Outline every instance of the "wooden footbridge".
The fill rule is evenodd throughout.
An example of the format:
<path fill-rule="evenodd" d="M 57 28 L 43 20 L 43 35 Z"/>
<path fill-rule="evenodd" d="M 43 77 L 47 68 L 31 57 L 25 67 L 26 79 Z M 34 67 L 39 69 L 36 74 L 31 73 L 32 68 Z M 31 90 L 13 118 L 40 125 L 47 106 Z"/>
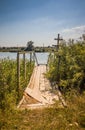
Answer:
<path fill-rule="evenodd" d="M 30 80 L 30 81 L 26 89 L 25 89 L 23 97 L 18 106 L 18 108 L 33 108 L 31 109 L 35 108 L 46 107 L 50 105 L 54 104 L 55 100 L 60 101 L 61 101 L 60 104 L 64 104 L 62 105 L 66 106 L 65 102 L 62 97 L 60 92 L 59 91 L 57 87 L 56 88 L 57 94 L 53 93 L 53 85 L 52 87 L 49 81 L 46 77 L 45 74 L 48 69 L 48 61 L 47 64 L 39 64 L 37 59 L 36 54 L 37 53 L 33 52 L 33 57 L 35 58 L 33 58 L 36 64 L 36 65 L 33 72 L 31 77 Z M 19 55 L 21 53 L 17 53 L 17 67 L 18 65 L 17 69 L 18 83 L 18 88 L 19 86 L 19 81 L 20 81 L 19 77 L 20 73 L 18 72 L 20 72 Z M 59 40 L 62 40 L 59 35 L 58 33 L 58 37 L 57 39 L 55 38 L 54 40 L 57 40 L 57 50 L 55 51 L 58 51 L 59 47 Z M 25 70 L 26 72 L 25 63 L 25 52 L 23 52 L 24 64 L 24 75 L 26 78 L 26 74 Z M 32 52 L 30 52 L 30 61 L 31 63 Z M 49 58 L 48 56 L 48 60 L 49 62 Z"/>
<path fill-rule="evenodd" d="M 35 63 L 36 61 L 36 65 L 35 66 L 32 74 L 28 85 L 27 86 L 27 87 L 24 92 L 23 97 L 18 106 L 18 108 L 22 108 L 21 109 L 25 108 L 32 109 L 36 108 L 47 107 L 53 104 L 54 104 L 55 100 L 59 101 L 59 100 L 61 96 L 60 92 L 59 92 L 57 88 L 56 92 L 57 90 L 57 94 L 54 94 L 53 92 L 53 88 L 50 83 L 48 79 L 47 79 L 45 75 L 48 68 L 46 67 L 48 67 L 47 64 L 39 64 L 36 56 L 35 52 L 33 52 Z M 18 74 L 17 72 L 18 76 L 18 86 L 19 84 L 19 67 L 20 69 L 19 64 L 19 54 L 18 52 L 17 57 L 18 68 L 17 70 Z M 25 63 L 25 51 L 23 54 L 24 60 L 24 65 Z M 32 56 L 32 51 L 31 54 Z"/>

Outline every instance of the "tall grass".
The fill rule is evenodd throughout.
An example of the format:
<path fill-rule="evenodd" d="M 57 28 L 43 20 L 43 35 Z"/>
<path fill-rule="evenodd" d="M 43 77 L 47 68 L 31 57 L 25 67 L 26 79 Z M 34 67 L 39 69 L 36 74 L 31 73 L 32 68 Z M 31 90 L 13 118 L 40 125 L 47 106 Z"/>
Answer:
<path fill-rule="evenodd" d="M 17 64 L 16 60 L 10 60 L 9 58 L 7 59 L 0 60 L 0 108 L 2 111 L 14 108 L 16 105 L 18 96 L 17 89 Z M 20 63 L 20 81 L 19 92 L 20 94 L 19 101 L 21 97 L 22 99 L 23 92 L 26 87 L 27 83 L 28 83 L 33 69 L 34 63 L 31 63 L 31 66 L 29 61 L 26 61 L 26 79 L 24 79 L 24 71 L 23 64 L 23 60 L 21 60 Z"/>

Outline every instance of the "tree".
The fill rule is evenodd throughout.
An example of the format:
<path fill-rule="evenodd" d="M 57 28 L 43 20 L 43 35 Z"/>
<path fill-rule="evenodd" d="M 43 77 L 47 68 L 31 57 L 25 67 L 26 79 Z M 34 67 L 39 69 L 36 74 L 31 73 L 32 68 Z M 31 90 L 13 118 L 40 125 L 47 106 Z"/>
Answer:
<path fill-rule="evenodd" d="M 33 44 L 34 42 L 32 41 L 28 41 L 27 44 L 27 48 L 26 46 L 25 51 L 32 51 L 34 47 Z"/>

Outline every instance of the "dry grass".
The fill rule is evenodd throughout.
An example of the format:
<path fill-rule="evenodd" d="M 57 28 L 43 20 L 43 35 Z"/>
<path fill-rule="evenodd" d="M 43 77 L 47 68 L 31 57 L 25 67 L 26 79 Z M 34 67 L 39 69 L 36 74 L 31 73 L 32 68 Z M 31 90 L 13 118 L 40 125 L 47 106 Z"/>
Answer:
<path fill-rule="evenodd" d="M 68 107 L 66 108 L 57 108 L 57 104 L 52 108 L 48 108 L 32 110 L 26 110 L 28 109 L 22 110 L 12 110 L 9 112 L 8 110 L 8 113 L 0 113 L 0 129 L 3 130 L 85 130 L 85 94 L 81 95 L 83 96 L 77 96 L 73 95 L 73 98 L 71 95 L 71 99 L 69 96 L 68 102 L 69 100 Z"/>

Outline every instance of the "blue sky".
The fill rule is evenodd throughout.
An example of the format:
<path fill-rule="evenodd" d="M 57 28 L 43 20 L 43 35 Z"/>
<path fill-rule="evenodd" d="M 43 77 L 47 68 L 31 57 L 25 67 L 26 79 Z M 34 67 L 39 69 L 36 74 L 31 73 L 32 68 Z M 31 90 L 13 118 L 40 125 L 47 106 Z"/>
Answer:
<path fill-rule="evenodd" d="M 26 43 L 31 40 L 34 41 L 34 45 L 37 46 L 48 45 L 46 46 L 51 45 L 55 43 L 54 39 L 57 35 L 59 32 L 63 38 L 64 39 L 74 38 L 76 39 L 80 37 L 85 31 L 85 0 L 0 0 L 0 46 L 26 46 Z"/>

